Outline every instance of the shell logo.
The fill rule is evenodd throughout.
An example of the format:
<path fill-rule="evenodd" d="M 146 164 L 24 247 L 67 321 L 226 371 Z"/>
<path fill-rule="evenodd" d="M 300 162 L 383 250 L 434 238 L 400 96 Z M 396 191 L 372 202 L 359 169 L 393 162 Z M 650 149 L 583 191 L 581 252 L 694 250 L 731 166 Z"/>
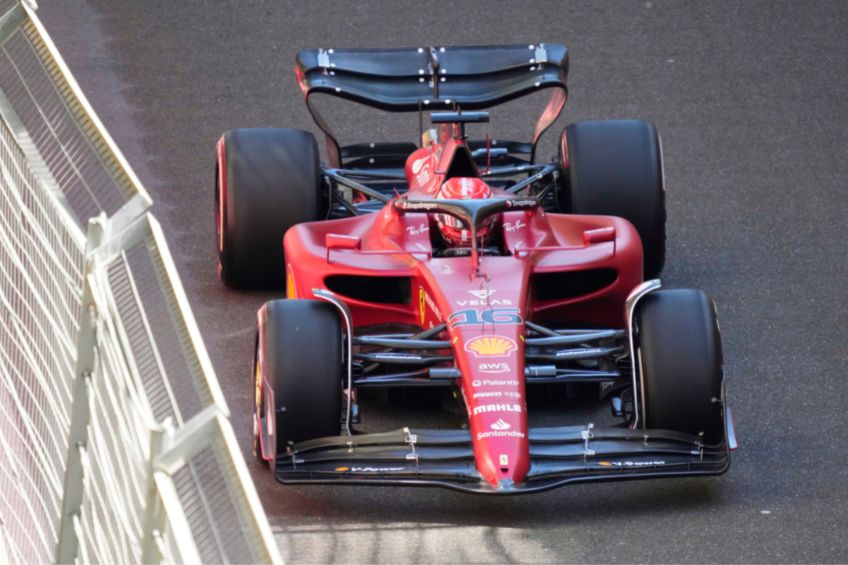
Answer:
<path fill-rule="evenodd" d="M 518 348 L 514 340 L 500 336 L 479 336 L 466 342 L 465 347 L 466 351 L 473 353 L 475 357 L 497 357 L 508 356 Z"/>

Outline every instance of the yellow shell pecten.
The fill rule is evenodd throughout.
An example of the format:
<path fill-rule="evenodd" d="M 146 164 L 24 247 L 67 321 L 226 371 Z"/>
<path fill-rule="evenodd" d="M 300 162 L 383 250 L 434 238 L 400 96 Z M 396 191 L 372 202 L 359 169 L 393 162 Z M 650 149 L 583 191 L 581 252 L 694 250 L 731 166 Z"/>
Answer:
<path fill-rule="evenodd" d="M 478 356 L 504 356 L 514 351 L 517 347 L 514 341 L 508 338 L 497 336 L 481 336 L 473 339 L 466 343 L 466 349 Z"/>

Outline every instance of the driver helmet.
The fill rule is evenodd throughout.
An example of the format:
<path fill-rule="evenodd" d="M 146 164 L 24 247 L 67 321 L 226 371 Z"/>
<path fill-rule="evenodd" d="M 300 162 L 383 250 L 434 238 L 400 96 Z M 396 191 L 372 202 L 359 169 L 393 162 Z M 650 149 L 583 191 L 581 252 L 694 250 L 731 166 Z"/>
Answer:
<path fill-rule="evenodd" d="M 443 183 L 437 195 L 437 199 L 487 199 L 492 197 L 492 190 L 487 184 L 478 178 L 463 178 L 450 178 Z M 459 219 L 447 214 L 436 214 L 435 218 L 440 231 L 446 242 L 454 246 L 471 246 L 471 231 L 467 225 Z M 484 245 L 490 234 L 496 217 L 492 215 L 484 219 L 477 231 L 480 245 Z"/>

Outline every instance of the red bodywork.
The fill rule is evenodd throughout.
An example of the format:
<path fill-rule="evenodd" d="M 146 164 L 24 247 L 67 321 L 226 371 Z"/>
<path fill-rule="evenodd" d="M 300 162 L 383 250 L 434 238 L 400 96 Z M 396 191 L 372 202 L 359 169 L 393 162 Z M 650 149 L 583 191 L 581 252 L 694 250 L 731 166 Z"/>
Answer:
<path fill-rule="evenodd" d="M 642 281 L 642 246 L 634 226 L 619 217 L 552 214 L 541 210 L 504 212 L 492 229 L 501 230 L 505 256 L 481 256 L 479 273 L 469 257 L 432 257 L 431 229 L 437 229 L 431 214 L 398 211 L 391 203 L 377 213 L 342 219 L 299 224 L 288 230 L 284 242 L 288 276 L 287 293 L 290 298 L 313 298 L 312 289 L 330 289 L 325 279 L 332 276 L 409 277 L 411 293 L 406 304 L 369 303 L 334 291 L 349 306 L 357 334 L 372 326 L 401 323 L 426 329 L 445 322 L 456 363 L 462 377 L 458 383 L 466 402 L 477 469 L 491 485 L 522 483 L 530 464 L 524 370 L 524 320 L 597 324 L 604 327 L 624 328 L 624 302 L 629 292 Z M 442 126 L 440 142 L 416 151 L 407 159 L 408 198 L 435 198 L 457 151 L 468 151 L 452 126 Z M 610 269 L 617 274 L 609 284 L 586 295 L 548 300 L 534 299 L 533 277 L 541 273 Z M 494 198 L 513 196 L 493 187 Z"/>

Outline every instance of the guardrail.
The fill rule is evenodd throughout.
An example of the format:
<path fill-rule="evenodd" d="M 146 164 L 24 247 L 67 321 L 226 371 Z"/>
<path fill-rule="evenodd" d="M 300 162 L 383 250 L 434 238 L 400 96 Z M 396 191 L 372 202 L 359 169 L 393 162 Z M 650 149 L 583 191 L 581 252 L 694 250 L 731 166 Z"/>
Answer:
<path fill-rule="evenodd" d="M 228 411 L 161 230 L 148 210 L 151 200 L 93 112 L 34 13 L 34 3 L 0 0 L 0 454 L 0 562 L 281 562 L 274 540 L 228 419 Z"/>

